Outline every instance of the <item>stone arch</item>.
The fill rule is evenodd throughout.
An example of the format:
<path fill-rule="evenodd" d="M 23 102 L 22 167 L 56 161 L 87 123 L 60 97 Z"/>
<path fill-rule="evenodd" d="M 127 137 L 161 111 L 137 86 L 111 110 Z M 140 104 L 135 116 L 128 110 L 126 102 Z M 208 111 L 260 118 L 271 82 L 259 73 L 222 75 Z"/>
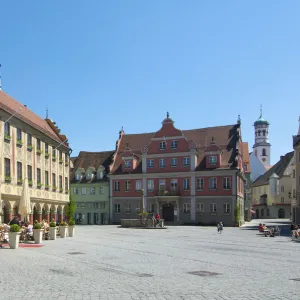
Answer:
<path fill-rule="evenodd" d="M 281 207 L 278 211 L 278 218 L 285 218 L 285 210 L 282 208 Z"/>
<path fill-rule="evenodd" d="M 42 210 L 42 220 L 46 220 L 48 223 L 50 219 L 49 215 L 50 211 L 50 206 L 48 204 L 44 204 Z"/>
<path fill-rule="evenodd" d="M 264 209 L 261 209 L 261 217 L 264 217 Z"/>
<path fill-rule="evenodd" d="M 5 224 L 9 223 L 12 217 L 12 203 L 10 201 L 6 200 L 2 200 L 2 213 L 3 217 L 2 218 L 2 222 L 6 223 Z"/>

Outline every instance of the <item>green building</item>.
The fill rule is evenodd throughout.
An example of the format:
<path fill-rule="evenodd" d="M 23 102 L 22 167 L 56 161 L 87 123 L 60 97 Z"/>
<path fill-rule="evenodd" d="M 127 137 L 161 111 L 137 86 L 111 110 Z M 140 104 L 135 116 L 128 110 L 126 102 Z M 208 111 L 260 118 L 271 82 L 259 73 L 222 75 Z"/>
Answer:
<path fill-rule="evenodd" d="M 75 221 L 77 224 L 88 225 L 100 225 L 109 224 L 109 180 L 107 176 L 109 173 L 109 167 L 113 158 L 114 151 L 96 152 L 87 152 L 81 151 L 78 156 L 71 158 L 72 163 L 70 167 L 70 192 L 73 196 L 76 204 Z"/>

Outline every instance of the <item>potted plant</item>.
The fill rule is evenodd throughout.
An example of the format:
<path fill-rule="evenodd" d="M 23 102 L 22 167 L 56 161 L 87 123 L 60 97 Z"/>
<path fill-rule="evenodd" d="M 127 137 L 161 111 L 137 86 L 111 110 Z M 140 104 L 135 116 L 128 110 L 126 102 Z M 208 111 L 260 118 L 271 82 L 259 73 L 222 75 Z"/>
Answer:
<path fill-rule="evenodd" d="M 61 222 L 59 228 L 60 232 L 60 236 L 61 238 L 65 238 L 67 234 L 67 232 L 68 224 L 65 222 Z"/>
<path fill-rule="evenodd" d="M 19 247 L 20 231 L 21 229 L 19 225 L 15 224 L 14 224 L 10 226 L 9 237 L 9 245 L 11 249 L 17 249 Z"/>
<path fill-rule="evenodd" d="M 22 147 L 23 145 L 23 141 L 21 139 L 17 139 L 17 146 Z"/>
<path fill-rule="evenodd" d="M 33 148 L 34 147 L 30 144 L 28 145 L 27 146 L 27 150 L 31 152 Z"/>
<path fill-rule="evenodd" d="M 4 139 L 6 142 L 10 142 L 11 140 L 11 136 L 6 134 L 4 137 Z"/>
<path fill-rule="evenodd" d="M 42 183 L 40 182 L 37 183 L 37 188 L 40 189 L 41 189 L 42 185 Z"/>
<path fill-rule="evenodd" d="M 42 225 L 36 221 L 35 222 L 35 223 L 33 227 L 33 232 L 34 240 L 36 244 L 40 244 L 42 243 L 42 239 L 43 233 Z"/>
<path fill-rule="evenodd" d="M 50 232 L 50 240 L 56 240 L 56 223 L 57 222 L 53 221 L 51 222 L 50 223 L 50 230 L 49 228 Z"/>
<path fill-rule="evenodd" d="M 48 152 L 45 152 L 45 158 L 48 159 L 50 155 Z"/>
<path fill-rule="evenodd" d="M 37 149 L 36 153 L 39 155 L 43 154 L 42 153 L 42 150 L 41 149 Z"/>
<path fill-rule="evenodd" d="M 70 219 L 70 221 L 68 223 L 69 227 L 68 225 L 68 229 L 69 237 L 74 237 L 75 233 L 75 223 L 74 219 Z"/>

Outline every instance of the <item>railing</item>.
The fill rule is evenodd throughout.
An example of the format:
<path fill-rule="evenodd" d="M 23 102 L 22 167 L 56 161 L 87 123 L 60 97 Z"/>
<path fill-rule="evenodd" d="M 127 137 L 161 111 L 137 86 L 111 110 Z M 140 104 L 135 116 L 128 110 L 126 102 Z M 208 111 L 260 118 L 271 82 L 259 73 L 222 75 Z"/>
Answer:
<path fill-rule="evenodd" d="M 165 190 L 158 190 L 156 193 L 157 196 L 167 196 L 165 197 L 172 196 L 180 196 L 180 192 L 177 190 L 169 190 L 171 191 Z"/>

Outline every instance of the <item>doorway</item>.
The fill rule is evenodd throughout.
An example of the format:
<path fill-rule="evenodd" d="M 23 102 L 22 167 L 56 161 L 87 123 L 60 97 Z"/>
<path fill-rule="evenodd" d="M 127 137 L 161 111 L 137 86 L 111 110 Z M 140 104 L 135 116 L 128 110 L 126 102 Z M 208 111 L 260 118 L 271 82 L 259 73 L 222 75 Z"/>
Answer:
<path fill-rule="evenodd" d="M 169 221 L 170 222 L 174 221 L 174 206 L 172 204 L 168 203 L 169 204 L 164 204 L 163 207 L 162 211 L 163 213 L 163 218 L 165 221 Z"/>
<path fill-rule="evenodd" d="M 88 213 L 87 216 L 87 221 L 88 225 L 91 225 L 92 218 L 91 213 Z"/>
<path fill-rule="evenodd" d="M 256 209 L 256 218 L 259 219 L 260 213 L 259 214 L 259 209 Z"/>
<path fill-rule="evenodd" d="M 278 218 L 285 218 L 285 210 L 281 208 L 278 210 Z"/>
<path fill-rule="evenodd" d="M 98 224 L 98 213 L 94 213 L 94 224 Z"/>

